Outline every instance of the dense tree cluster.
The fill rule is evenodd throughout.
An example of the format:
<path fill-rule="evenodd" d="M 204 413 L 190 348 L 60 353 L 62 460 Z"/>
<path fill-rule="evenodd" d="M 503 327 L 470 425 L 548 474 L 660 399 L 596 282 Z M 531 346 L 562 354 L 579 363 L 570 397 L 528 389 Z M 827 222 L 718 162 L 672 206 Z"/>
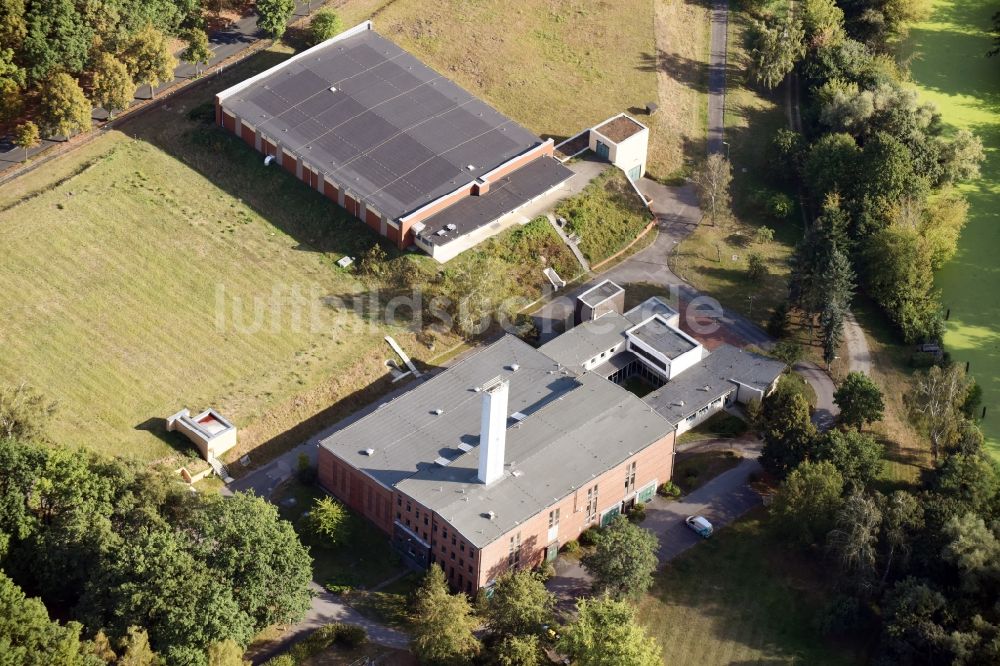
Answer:
<path fill-rule="evenodd" d="M 76 643 L 99 632 L 114 639 L 115 650 L 145 640 L 168 664 L 205 665 L 209 647 L 228 640 L 244 647 L 256 632 L 274 623 L 297 620 L 310 605 L 311 560 L 289 523 L 280 520 L 275 507 L 259 497 L 241 494 L 228 499 L 194 493 L 165 475 L 134 464 L 77 451 L 40 446 L 8 438 L 0 441 L 0 565 L 10 579 L 0 577 L 0 596 L 15 597 L 21 594 L 14 586 L 42 600 L 28 610 L 41 631 L 65 636 L 50 648 L 73 651 Z M 36 633 L 22 637 L 5 629 L 0 644 L 7 640 L 30 651 Z M 74 621 L 62 627 L 48 623 L 45 606 Z M 46 663 L 96 663 L 91 661 L 56 661 Z"/>
<path fill-rule="evenodd" d="M 797 69 L 803 93 L 803 135 L 783 129 L 774 136 L 774 185 L 803 190 L 815 215 L 795 256 L 790 298 L 813 322 L 819 318 L 826 360 L 833 361 L 843 321 L 856 282 L 880 305 L 907 343 L 939 338 L 942 332 L 939 298 L 932 273 L 954 254 L 968 207 L 954 186 L 977 177 L 984 154 L 980 140 L 967 131 L 948 132 L 933 104 L 921 101 L 902 66 L 891 57 L 892 45 L 904 34 L 909 23 L 926 14 L 928 4 L 920 0 L 805 0 L 780 19 L 760 13 L 749 31 L 752 78 L 770 88 Z"/>
<path fill-rule="evenodd" d="M 804 446 L 801 439 L 809 429 L 803 413 L 789 418 L 792 392 L 780 392 L 764 404 L 765 466 L 783 480 L 770 508 L 775 531 L 799 546 L 822 554 L 838 571 L 838 594 L 822 623 L 825 632 L 846 635 L 871 627 L 881 628 L 878 664 L 965 664 L 996 663 L 1000 657 L 1000 537 L 1000 467 L 983 451 L 981 434 L 968 417 L 970 385 L 961 366 L 934 367 L 918 376 L 908 401 L 923 431 L 934 439 L 938 466 L 919 483 L 900 489 L 887 489 L 878 480 L 883 454 L 882 445 L 868 435 L 853 429 L 814 433 Z M 838 401 L 851 405 L 853 424 L 862 425 L 882 411 L 882 396 L 862 377 L 854 377 L 837 391 Z"/>

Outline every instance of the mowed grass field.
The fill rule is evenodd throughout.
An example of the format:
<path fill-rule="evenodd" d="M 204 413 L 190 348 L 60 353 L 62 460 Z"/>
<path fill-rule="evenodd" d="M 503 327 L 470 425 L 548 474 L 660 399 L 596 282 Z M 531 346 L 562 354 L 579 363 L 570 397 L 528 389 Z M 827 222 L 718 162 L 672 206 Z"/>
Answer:
<path fill-rule="evenodd" d="M 997 258 L 1000 248 L 1000 80 L 997 75 L 997 59 L 984 55 L 992 47 L 988 30 L 997 4 L 988 0 L 935 0 L 929 20 L 916 26 L 911 32 L 907 50 L 912 55 L 911 72 L 924 97 L 936 104 L 946 122 L 958 128 L 970 129 L 982 139 L 987 155 L 980 180 L 962 188 L 970 203 L 969 221 L 961 236 L 958 254 L 940 273 L 937 282 L 943 293 L 942 304 L 951 311 L 944 342 L 958 363 L 969 362 L 971 373 L 983 388 L 987 415 L 983 425 L 993 456 L 1000 460 L 1000 330 L 997 325 L 1000 312 L 1000 267 Z"/>
<path fill-rule="evenodd" d="M 240 426 L 240 453 L 255 447 L 386 375 L 382 361 L 392 355 L 381 336 L 391 331 L 418 359 L 424 356 L 407 333 L 369 325 L 343 301 L 363 290 L 353 275 L 332 265 L 344 252 L 358 256 L 375 238 L 325 199 L 280 170 L 265 169 L 254 152 L 205 123 L 188 119 L 188 110 L 210 96 L 204 90 L 174 100 L 73 153 L 18 180 L 0 194 L 0 320 L 0 383 L 28 382 L 59 405 L 49 431 L 54 442 L 155 461 L 189 448 L 164 433 L 162 419 L 185 406 L 193 410 L 214 406 Z M 258 67 L 284 55 L 271 52 Z"/>
<path fill-rule="evenodd" d="M 862 663 L 847 646 L 834 644 L 819 633 L 815 624 L 831 595 L 826 583 L 803 555 L 787 552 L 787 545 L 773 542 L 766 529 L 766 514 L 760 508 L 662 568 L 651 591 L 639 604 L 640 623 L 661 643 L 665 663 L 680 666 L 710 666 L 730 664 L 847 664 Z"/>

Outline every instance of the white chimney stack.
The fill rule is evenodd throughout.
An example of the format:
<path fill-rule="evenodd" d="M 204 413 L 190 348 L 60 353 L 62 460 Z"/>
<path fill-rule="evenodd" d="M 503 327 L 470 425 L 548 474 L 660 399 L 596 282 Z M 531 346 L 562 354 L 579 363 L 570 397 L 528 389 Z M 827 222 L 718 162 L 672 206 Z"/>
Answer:
<path fill-rule="evenodd" d="M 509 382 L 497 376 L 482 386 L 483 401 L 482 406 L 478 476 L 479 481 L 489 485 L 503 476 Z"/>

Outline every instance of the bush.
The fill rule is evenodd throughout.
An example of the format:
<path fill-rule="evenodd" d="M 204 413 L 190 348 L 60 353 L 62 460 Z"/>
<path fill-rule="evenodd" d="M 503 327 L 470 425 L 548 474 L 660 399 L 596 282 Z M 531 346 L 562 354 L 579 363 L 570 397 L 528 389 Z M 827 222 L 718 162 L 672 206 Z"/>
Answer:
<path fill-rule="evenodd" d="M 329 582 L 324 585 L 325 589 L 332 594 L 340 595 L 350 593 L 353 588 L 349 585 Z"/>
<path fill-rule="evenodd" d="M 659 487 L 657 491 L 659 495 L 669 498 L 676 498 L 681 496 L 681 489 L 672 481 L 667 481 Z"/>
<path fill-rule="evenodd" d="M 335 36 L 343 30 L 343 23 L 340 17 L 334 11 L 326 9 L 321 9 L 315 14 L 310 23 L 309 31 L 312 44 L 317 44 L 327 40 Z"/>
<path fill-rule="evenodd" d="M 298 456 L 297 463 L 297 470 L 296 474 L 298 481 L 304 485 L 311 485 L 316 481 L 317 475 L 317 468 L 311 464 L 309 456 L 303 453 Z"/>
<path fill-rule="evenodd" d="M 628 515 L 629 520 L 634 523 L 639 523 L 646 519 L 646 512 L 645 505 L 640 502 L 635 505 Z"/>
<path fill-rule="evenodd" d="M 215 122 L 215 108 L 213 102 L 206 102 L 192 108 L 188 114 L 188 119 L 196 122 L 200 122 L 210 124 Z"/>
<path fill-rule="evenodd" d="M 538 573 L 542 580 L 547 580 L 553 577 L 556 573 L 554 564 L 550 561 L 544 560 L 538 568 Z"/>
<path fill-rule="evenodd" d="M 351 648 L 358 647 L 368 640 L 367 632 L 364 627 L 358 625 L 344 624 L 340 624 L 336 639 L 337 643 L 346 647 Z"/>
<path fill-rule="evenodd" d="M 747 277 L 752 281 L 758 281 L 768 274 L 768 268 L 763 256 L 759 253 L 755 252 L 750 252 L 747 257 Z"/>
<path fill-rule="evenodd" d="M 295 658 L 288 654 L 283 654 L 271 658 L 262 665 L 264 666 L 296 666 Z"/>
<path fill-rule="evenodd" d="M 775 307 L 770 316 L 766 327 L 768 334 L 775 338 L 782 338 L 787 335 L 790 322 L 788 302 L 781 302 Z"/>
<path fill-rule="evenodd" d="M 562 548 L 563 552 L 571 555 L 575 555 L 580 552 L 581 548 L 579 541 L 575 540 L 572 540 L 565 543 Z"/>
<path fill-rule="evenodd" d="M 596 526 L 592 526 L 579 535 L 579 543 L 584 546 L 594 546 L 600 541 L 601 535 L 600 528 Z"/>
<path fill-rule="evenodd" d="M 794 209 L 794 202 L 788 195 L 779 192 L 772 195 L 767 202 L 767 211 L 770 216 L 779 221 L 787 219 Z"/>

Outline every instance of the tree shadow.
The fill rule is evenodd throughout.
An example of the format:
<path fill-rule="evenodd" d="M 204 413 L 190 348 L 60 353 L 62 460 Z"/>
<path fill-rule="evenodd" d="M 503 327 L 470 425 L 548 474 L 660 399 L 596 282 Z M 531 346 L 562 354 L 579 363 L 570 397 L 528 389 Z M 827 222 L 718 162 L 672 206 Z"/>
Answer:
<path fill-rule="evenodd" d="M 645 72 L 656 72 L 663 71 L 683 85 L 699 93 L 707 93 L 709 67 L 707 63 L 674 54 L 662 50 L 658 50 L 654 53 L 641 52 L 636 69 Z"/>

